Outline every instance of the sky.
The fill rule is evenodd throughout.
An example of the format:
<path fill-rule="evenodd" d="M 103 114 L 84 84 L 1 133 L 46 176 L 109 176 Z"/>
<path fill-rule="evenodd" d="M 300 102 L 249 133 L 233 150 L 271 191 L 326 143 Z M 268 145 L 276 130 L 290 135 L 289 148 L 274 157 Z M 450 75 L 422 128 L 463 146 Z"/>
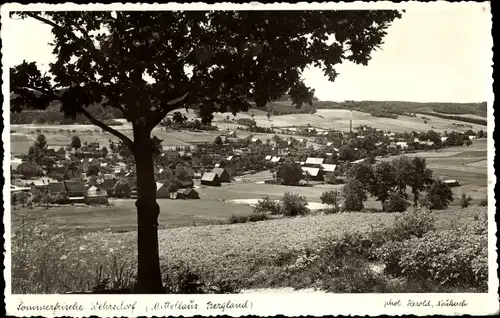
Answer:
<path fill-rule="evenodd" d="M 320 69 L 311 67 L 303 73 L 304 83 L 315 89 L 317 97 L 321 100 L 341 101 L 346 100 L 389 100 L 427 102 L 479 102 L 486 101 L 491 91 L 492 55 L 491 16 L 488 10 L 484 10 L 479 6 L 455 6 L 444 8 L 427 7 L 409 9 L 389 27 L 381 49 L 373 53 L 368 66 L 358 65 L 346 62 L 336 68 L 340 74 L 334 83 L 329 82 Z M 10 21 L 7 31 L 2 34 L 4 41 L 5 65 L 13 66 L 25 60 L 38 62 L 41 69 L 47 69 L 50 62 L 55 61 L 48 44 L 52 39 L 50 27 L 32 19 Z"/>

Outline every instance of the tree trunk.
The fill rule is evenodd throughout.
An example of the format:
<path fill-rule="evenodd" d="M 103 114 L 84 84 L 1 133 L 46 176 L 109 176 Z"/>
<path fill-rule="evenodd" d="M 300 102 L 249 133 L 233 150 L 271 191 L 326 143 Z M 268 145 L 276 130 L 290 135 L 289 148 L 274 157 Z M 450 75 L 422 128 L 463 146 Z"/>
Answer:
<path fill-rule="evenodd" d="M 136 293 L 148 294 L 163 293 L 163 288 L 159 260 L 158 233 L 158 225 L 159 207 L 156 201 L 156 186 L 154 178 L 152 144 L 150 137 L 150 132 L 144 130 L 139 127 L 134 127 L 134 155 L 136 163 L 137 187 L 137 199 L 136 203 L 138 222 L 138 261 L 137 284 L 134 291 Z"/>

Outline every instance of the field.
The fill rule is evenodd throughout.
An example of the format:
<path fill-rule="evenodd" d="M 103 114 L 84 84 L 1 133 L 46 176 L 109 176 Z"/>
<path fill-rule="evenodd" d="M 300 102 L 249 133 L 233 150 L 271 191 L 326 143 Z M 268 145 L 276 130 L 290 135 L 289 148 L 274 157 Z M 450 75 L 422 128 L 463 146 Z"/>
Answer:
<path fill-rule="evenodd" d="M 306 248 L 316 248 L 323 238 L 339 237 L 347 233 L 368 233 L 372 228 L 390 226 L 398 213 L 343 213 L 332 215 L 320 215 L 242 224 L 183 227 L 159 230 L 160 263 L 164 270 L 177 265 L 185 264 L 192 270 L 239 283 L 241 288 L 260 288 L 285 287 L 290 286 L 283 279 L 283 267 L 296 255 Z M 53 269 L 55 273 L 62 270 L 65 275 L 70 267 L 89 273 L 78 282 L 78 288 L 90 288 L 93 280 L 95 284 L 96 267 L 101 266 L 110 268 L 114 265 L 103 263 L 109 261 L 134 267 L 136 251 L 136 232 L 116 233 L 105 231 L 78 234 L 73 231 L 74 236 L 65 238 L 58 246 L 46 246 L 55 252 L 47 257 L 53 258 L 58 267 Z M 466 226 L 476 215 L 485 213 L 486 208 L 472 207 L 462 211 L 456 208 L 435 212 L 437 228 L 444 230 Z M 51 281 L 48 288 L 62 288 Z M 75 284 L 70 278 L 65 277 L 67 283 Z M 39 217 L 37 222 L 44 222 L 45 218 Z M 39 244 L 52 244 L 42 240 Z M 53 278 L 59 280 L 61 276 Z"/>

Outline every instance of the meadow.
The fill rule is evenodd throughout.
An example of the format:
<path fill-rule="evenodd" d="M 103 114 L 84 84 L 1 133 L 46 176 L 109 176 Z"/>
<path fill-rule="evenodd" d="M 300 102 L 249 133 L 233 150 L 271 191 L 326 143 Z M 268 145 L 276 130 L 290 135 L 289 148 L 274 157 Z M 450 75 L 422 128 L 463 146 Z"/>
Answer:
<path fill-rule="evenodd" d="M 183 267 L 214 281 L 225 281 L 244 289 L 292 287 L 297 288 L 312 287 L 314 283 L 297 280 L 291 281 L 286 269 L 296 262 L 296 257 L 305 251 L 319 249 L 324 239 L 337 239 L 353 233 L 366 234 L 392 225 L 399 213 L 343 213 L 331 215 L 316 215 L 242 224 L 197 226 L 159 230 L 160 263 L 165 274 Z M 136 261 L 136 232 L 116 233 L 104 230 L 98 232 L 80 233 L 74 230 L 56 235 L 48 235 L 43 231 L 53 225 L 44 218 L 38 217 L 34 226 L 27 223 L 13 228 L 14 264 L 13 278 L 14 293 L 55 293 L 88 290 L 100 282 L 109 280 L 114 288 L 129 286 L 133 278 Z M 436 231 L 453 231 L 466 227 L 480 215 L 485 215 L 487 208 L 474 206 L 463 210 L 453 208 L 434 212 Z M 25 279 L 23 274 L 27 270 L 32 272 Z"/>

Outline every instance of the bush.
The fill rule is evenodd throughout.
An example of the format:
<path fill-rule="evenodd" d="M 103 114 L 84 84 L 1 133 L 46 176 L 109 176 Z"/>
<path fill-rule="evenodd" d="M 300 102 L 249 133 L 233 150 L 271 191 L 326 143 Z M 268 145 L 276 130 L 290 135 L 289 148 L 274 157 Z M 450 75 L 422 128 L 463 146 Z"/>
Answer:
<path fill-rule="evenodd" d="M 358 233 L 347 234 L 341 238 L 326 238 L 321 241 L 319 247 L 314 250 L 306 250 L 299 254 L 296 259 L 286 266 L 284 272 L 285 276 L 288 280 L 288 284 L 298 288 L 314 286 L 328 292 L 345 293 L 366 293 L 387 292 L 387 285 L 385 277 L 376 273 L 370 268 L 366 256 L 371 244 L 370 240 Z"/>
<path fill-rule="evenodd" d="M 269 219 L 268 215 L 264 213 L 253 213 L 248 217 L 248 221 L 251 222 L 253 222 L 264 221 Z"/>
<path fill-rule="evenodd" d="M 414 211 L 405 213 L 401 216 L 396 216 L 392 227 L 386 229 L 387 239 L 395 241 L 400 241 L 408 239 L 414 236 L 419 238 L 423 236 L 427 232 L 435 230 L 435 217 L 429 212 L 419 211 L 418 210 Z"/>
<path fill-rule="evenodd" d="M 470 206 L 471 202 L 472 199 L 470 195 L 468 195 L 464 192 L 461 197 L 460 205 L 462 209 L 466 208 Z"/>
<path fill-rule="evenodd" d="M 489 198 L 485 197 L 481 199 L 479 203 L 479 206 L 488 206 L 488 199 Z"/>
<path fill-rule="evenodd" d="M 320 198 L 322 204 L 326 204 L 330 207 L 328 209 L 330 213 L 334 213 L 339 212 L 340 208 L 340 195 L 338 191 L 335 190 L 331 191 L 323 192 Z"/>
<path fill-rule="evenodd" d="M 422 236 L 399 242 L 388 242 L 378 249 L 376 253 L 379 259 L 383 261 L 385 265 L 384 271 L 388 274 L 398 277 L 403 277 L 410 280 L 432 281 L 442 285 L 478 288 L 483 291 L 487 291 L 487 276 L 488 272 L 487 251 L 487 235 L 475 235 L 471 233 L 465 234 L 461 231 L 447 230 L 449 231 L 430 231 Z"/>
<path fill-rule="evenodd" d="M 296 216 L 300 215 L 302 216 L 310 213 L 309 207 L 307 209 L 307 202 L 306 198 L 297 194 L 286 192 L 281 200 L 282 209 L 284 216 Z"/>
<path fill-rule="evenodd" d="M 254 208 L 254 212 L 259 213 L 265 213 L 267 212 L 273 214 L 281 214 L 282 212 L 282 208 L 281 203 L 277 201 L 266 196 L 261 200 L 259 200 L 257 204 Z"/>
<path fill-rule="evenodd" d="M 385 212 L 402 212 L 406 211 L 409 206 L 411 205 L 405 197 L 399 193 L 391 193 L 388 198 L 384 203 L 383 207 Z"/>
<path fill-rule="evenodd" d="M 234 284 L 232 284 L 225 280 L 214 279 L 210 279 L 207 274 L 203 274 L 182 263 L 170 267 L 170 268 L 163 269 L 164 273 L 163 281 L 164 281 L 165 292 L 169 294 L 230 294 L 239 293 L 239 288 Z"/>

